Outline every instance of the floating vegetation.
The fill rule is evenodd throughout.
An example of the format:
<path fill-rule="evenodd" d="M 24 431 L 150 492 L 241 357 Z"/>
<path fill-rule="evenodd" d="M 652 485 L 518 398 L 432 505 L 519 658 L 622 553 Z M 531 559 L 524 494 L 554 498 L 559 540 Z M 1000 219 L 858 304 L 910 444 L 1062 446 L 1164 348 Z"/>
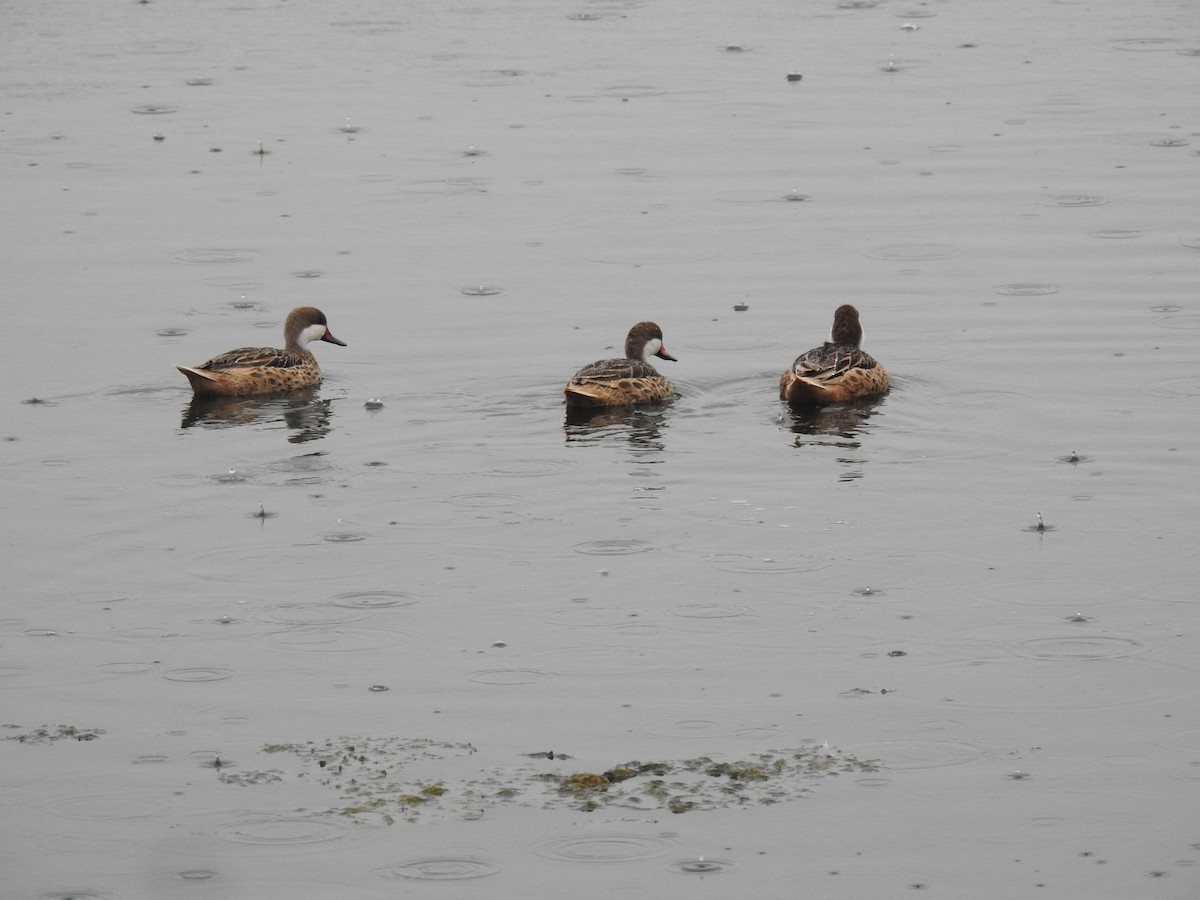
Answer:
<path fill-rule="evenodd" d="M 561 795 L 589 796 L 593 791 L 606 790 L 612 782 L 605 775 L 592 773 L 576 773 L 561 779 L 558 790 Z M 554 777 L 549 775 L 548 780 Z"/>
<path fill-rule="evenodd" d="M 474 745 L 421 739 L 358 737 L 316 742 L 265 745 L 262 753 L 294 755 L 300 762 L 295 779 L 318 783 L 338 793 L 339 802 L 323 812 L 360 823 L 414 821 L 429 815 L 476 818 L 499 806 L 590 811 L 611 807 L 676 813 L 780 802 L 805 796 L 812 780 L 848 773 L 877 772 L 881 762 L 855 758 L 825 744 L 762 752 L 734 761 L 720 761 L 707 756 L 678 760 L 628 761 L 601 771 L 547 770 L 547 764 L 573 759 L 564 753 L 523 754 L 536 762 L 481 766 Z M 278 769 L 221 779 L 240 785 L 272 783 L 285 778 Z"/>
<path fill-rule="evenodd" d="M 265 784 L 282 783 L 285 774 L 279 770 L 272 769 L 263 771 L 236 773 L 228 773 L 222 772 L 219 776 L 221 783 L 242 786 L 253 786 Z"/>
<path fill-rule="evenodd" d="M 82 728 L 67 725 L 49 726 L 44 725 L 27 733 L 11 736 L 7 739 L 25 743 L 42 743 L 70 739 L 78 741 L 91 741 L 106 733 L 104 729 L 90 728 Z"/>

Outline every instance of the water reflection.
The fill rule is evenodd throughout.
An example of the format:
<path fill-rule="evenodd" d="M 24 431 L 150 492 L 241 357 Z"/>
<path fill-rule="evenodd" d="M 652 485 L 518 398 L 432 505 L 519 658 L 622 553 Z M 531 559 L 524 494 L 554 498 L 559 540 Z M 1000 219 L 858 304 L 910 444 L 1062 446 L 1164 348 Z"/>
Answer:
<path fill-rule="evenodd" d="M 568 409 L 564 426 L 565 439 L 567 443 L 602 443 L 624 438 L 632 450 L 638 453 L 658 453 L 666 448 L 660 432 L 665 425 L 665 419 L 669 404 L 655 404 L 635 407 L 605 407 L 589 409 Z"/>
<path fill-rule="evenodd" d="M 823 446 L 852 451 L 862 450 L 861 436 L 868 430 L 868 421 L 886 401 L 886 396 L 862 399 L 832 406 L 817 406 L 785 405 L 783 425 L 796 435 L 793 445 L 799 448 L 809 446 Z M 862 454 L 839 456 L 837 461 L 848 468 L 840 476 L 839 481 L 851 481 L 864 477 L 863 466 L 867 460 Z"/>
<path fill-rule="evenodd" d="M 292 443 L 304 443 L 322 438 L 331 431 L 332 401 L 328 399 L 318 399 L 314 390 L 294 392 L 282 397 L 195 397 L 183 410 L 181 428 L 199 427 L 220 428 L 251 424 L 270 426 L 281 421 L 290 432 L 287 439 Z"/>

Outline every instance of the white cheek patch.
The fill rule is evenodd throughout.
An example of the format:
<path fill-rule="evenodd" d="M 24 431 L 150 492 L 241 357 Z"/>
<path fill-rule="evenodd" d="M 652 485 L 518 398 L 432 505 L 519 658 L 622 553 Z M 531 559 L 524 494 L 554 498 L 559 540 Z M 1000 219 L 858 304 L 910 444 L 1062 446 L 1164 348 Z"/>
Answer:
<path fill-rule="evenodd" d="M 298 340 L 301 347 L 305 346 L 311 342 L 323 338 L 327 330 L 327 326 L 317 323 L 315 323 L 305 328 L 299 335 Z"/>
<path fill-rule="evenodd" d="M 663 346 L 663 341 L 657 338 L 653 338 L 646 343 L 643 353 L 643 360 L 648 362 L 660 351 Z"/>

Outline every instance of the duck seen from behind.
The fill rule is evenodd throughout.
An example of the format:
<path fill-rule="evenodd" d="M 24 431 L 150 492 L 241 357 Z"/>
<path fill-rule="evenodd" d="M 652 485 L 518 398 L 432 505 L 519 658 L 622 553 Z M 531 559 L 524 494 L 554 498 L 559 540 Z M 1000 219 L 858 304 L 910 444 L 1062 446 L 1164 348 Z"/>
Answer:
<path fill-rule="evenodd" d="M 780 398 L 794 404 L 824 405 L 880 395 L 888 391 L 890 385 L 886 370 L 860 347 L 863 333 L 857 309 L 849 304 L 840 306 L 835 312 L 831 340 L 799 356 L 780 379 Z"/>
<path fill-rule="evenodd" d="M 631 327 L 625 342 L 625 358 L 600 360 L 582 368 L 563 387 L 568 408 L 587 408 L 625 406 L 643 403 L 663 401 L 671 398 L 673 391 L 671 383 L 654 368 L 649 360 L 653 357 L 674 361 L 677 360 L 665 350 L 661 328 L 653 322 L 643 321 Z"/>
<path fill-rule="evenodd" d="M 347 346 L 329 331 L 325 315 L 315 307 L 298 307 L 289 314 L 284 325 L 285 348 L 246 347 L 232 350 L 215 357 L 196 367 L 176 366 L 188 379 L 196 396 L 248 396 L 280 393 L 314 387 L 320 384 L 322 377 L 317 361 L 306 345 L 316 340 Z"/>

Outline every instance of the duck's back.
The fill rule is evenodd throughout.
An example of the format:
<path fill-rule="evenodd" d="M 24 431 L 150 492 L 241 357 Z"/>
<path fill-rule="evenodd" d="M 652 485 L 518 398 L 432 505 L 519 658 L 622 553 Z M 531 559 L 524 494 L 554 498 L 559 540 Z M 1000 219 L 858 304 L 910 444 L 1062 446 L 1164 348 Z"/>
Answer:
<path fill-rule="evenodd" d="M 855 369 L 869 370 L 881 367 L 875 359 L 860 348 L 826 341 L 822 346 L 810 350 L 798 357 L 793 364 L 792 371 L 799 377 L 813 378 L 822 381 L 828 381 L 843 377 Z"/>
<path fill-rule="evenodd" d="M 243 347 L 223 353 L 194 368 L 210 371 L 263 367 L 280 368 L 298 367 L 311 364 L 315 357 L 308 350 L 288 350 L 265 347 Z"/>
<path fill-rule="evenodd" d="M 582 368 L 570 379 L 564 389 L 567 405 L 582 406 L 617 406 L 670 399 L 673 390 L 669 381 L 650 364 L 643 361 L 631 359 L 608 359 L 597 361 Z"/>
<path fill-rule="evenodd" d="M 797 358 L 790 369 L 780 379 L 780 398 L 795 403 L 826 403 L 882 394 L 889 389 L 889 380 L 886 371 L 871 355 L 857 347 L 839 343 L 827 342 L 821 346 L 808 351 Z"/>
<path fill-rule="evenodd" d="M 642 361 L 630 359 L 609 359 L 597 361 L 582 368 L 572 377 L 569 383 L 601 382 L 632 378 L 662 377 L 654 366 Z"/>

